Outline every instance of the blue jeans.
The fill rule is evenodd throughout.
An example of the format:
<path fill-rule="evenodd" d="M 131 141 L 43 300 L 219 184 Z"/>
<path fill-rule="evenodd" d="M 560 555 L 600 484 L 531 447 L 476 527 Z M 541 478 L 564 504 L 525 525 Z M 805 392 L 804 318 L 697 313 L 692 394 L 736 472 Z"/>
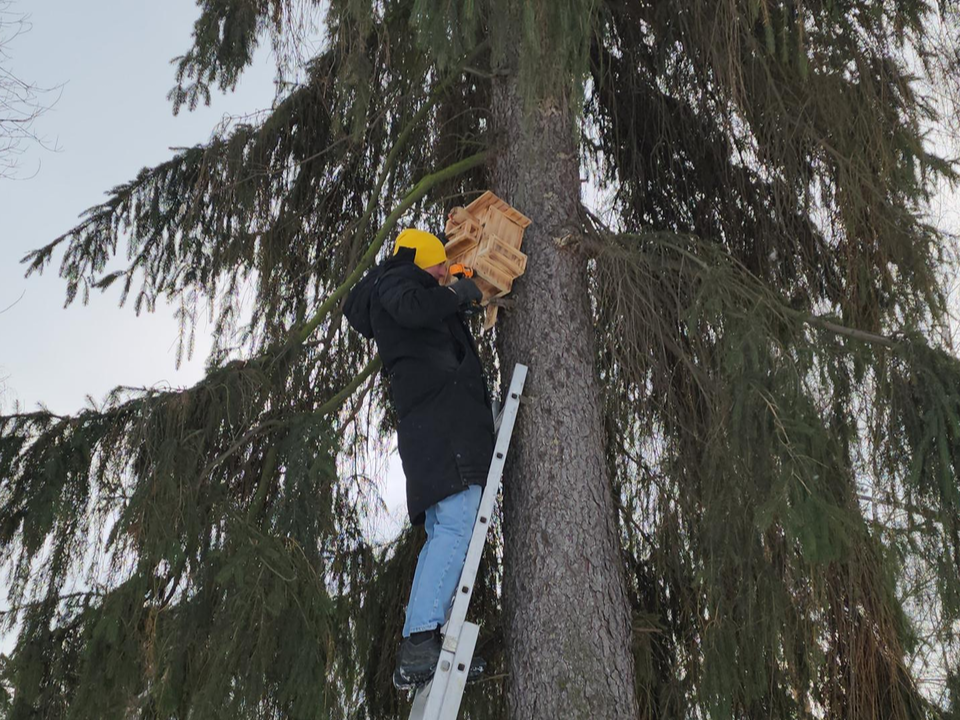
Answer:
<path fill-rule="evenodd" d="M 426 510 L 425 525 L 427 539 L 419 555 L 406 613 L 406 619 L 402 633 L 403 637 L 409 637 L 411 633 L 425 631 L 442 626 L 451 607 L 465 560 L 483 489 L 476 485 L 472 485 L 463 491 L 442 500 Z"/>

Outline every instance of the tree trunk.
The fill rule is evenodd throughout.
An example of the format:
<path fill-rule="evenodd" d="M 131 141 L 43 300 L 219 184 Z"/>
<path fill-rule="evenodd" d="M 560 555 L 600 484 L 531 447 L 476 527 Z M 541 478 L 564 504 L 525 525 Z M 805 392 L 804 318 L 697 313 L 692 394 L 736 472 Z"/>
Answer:
<path fill-rule="evenodd" d="M 576 251 L 559 247 L 555 240 L 579 229 L 580 178 L 575 116 L 567 101 L 542 102 L 531 118 L 525 119 L 514 76 L 496 82 L 491 114 L 500 150 L 493 171 L 494 191 L 533 220 L 525 235 L 523 250 L 530 255 L 527 270 L 512 292 L 519 308 L 498 322 L 505 380 L 516 361 L 531 368 L 504 486 L 504 597 L 509 680 L 508 699 L 511 717 L 517 720 L 637 718 L 629 610 L 611 488 L 603 456 L 602 421 L 595 361 L 595 339 L 587 295 L 586 261 Z"/>

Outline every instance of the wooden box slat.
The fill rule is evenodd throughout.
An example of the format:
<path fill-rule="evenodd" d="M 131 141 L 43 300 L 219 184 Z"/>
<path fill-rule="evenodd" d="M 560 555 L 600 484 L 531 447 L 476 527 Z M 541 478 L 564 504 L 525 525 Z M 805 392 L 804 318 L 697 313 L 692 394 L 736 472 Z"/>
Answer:
<path fill-rule="evenodd" d="M 488 305 L 485 310 L 485 315 L 483 325 L 483 330 L 486 331 L 493 327 L 496 322 L 498 313 L 499 306 L 495 305 Z"/>
<path fill-rule="evenodd" d="M 444 248 L 450 265 L 454 262 L 463 262 L 460 260 L 453 261 L 453 258 L 461 256 L 478 247 L 480 240 L 469 236 L 463 236 L 449 241 Z"/>
<path fill-rule="evenodd" d="M 503 242 L 499 237 L 494 236 L 488 242 L 478 249 L 477 258 L 483 258 L 493 263 L 504 271 L 511 274 L 514 278 L 524 274 L 528 257 L 525 254 Z"/>
<path fill-rule="evenodd" d="M 480 217 L 484 210 L 493 205 L 501 201 L 495 194 L 490 191 L 486 191 L 478 198 L 466 206 L 465 210 L 471 213 L 476 217 Z"/>
<path fill-rule="evenodd" d="M 473 267 L 478 276 L 497 288 L 497 296 L 508 293 L 512 287 L 513 276 L 485 258 L 478 257 L 474 260 Z"/>
<path fill-rule="evenodd" d="M 531 224 L 531 220 L 507 203 L 495 195 L 491 191 L 487 191 L 467 206 L 466 210 L 479 218 L 484 210 L 490 207 L 494 207 L 506 214 L 509 219 L 524 229 Z"/>
<path fill-rule="evenodd" d="M 496 297 L 500 294 L 500 290 L 494 285 L 483 278 L 475 275 L 474 280 L 483 294 L 483 298 L 482 302 L 485 302 L 494 297 Z"/>

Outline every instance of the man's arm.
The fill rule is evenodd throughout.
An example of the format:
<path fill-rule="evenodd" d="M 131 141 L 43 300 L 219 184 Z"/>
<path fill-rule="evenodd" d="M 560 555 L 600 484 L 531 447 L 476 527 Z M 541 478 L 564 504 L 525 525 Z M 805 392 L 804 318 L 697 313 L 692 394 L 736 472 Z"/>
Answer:
<path fill-rule="evenodd" d="M 459 295 L 449 287 L 424 288 L 415 281 L 395 275 L 391 275 L 382 279 L 378 286 L 380 303 L 392 318 L 400 325 L 407 328 L 415 329 L 437 324 L 457 312 L 460 302 Z"/>

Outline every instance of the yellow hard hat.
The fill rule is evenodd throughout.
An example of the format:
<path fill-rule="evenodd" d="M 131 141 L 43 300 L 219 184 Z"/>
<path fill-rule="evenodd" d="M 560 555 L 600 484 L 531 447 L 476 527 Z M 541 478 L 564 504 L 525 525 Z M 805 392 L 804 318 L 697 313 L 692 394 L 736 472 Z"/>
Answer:
<path fill-rule="evenodd" d="M 415 255 L 414 264 L 423 269 L 446 262 L 447 258 L 443 244 L 436 236 L 428 232 L 413 228 L 408 228 L 399 233 L 395 242 L 393 254 L 396 255 L 401 247 L 415 249 Z"/>

